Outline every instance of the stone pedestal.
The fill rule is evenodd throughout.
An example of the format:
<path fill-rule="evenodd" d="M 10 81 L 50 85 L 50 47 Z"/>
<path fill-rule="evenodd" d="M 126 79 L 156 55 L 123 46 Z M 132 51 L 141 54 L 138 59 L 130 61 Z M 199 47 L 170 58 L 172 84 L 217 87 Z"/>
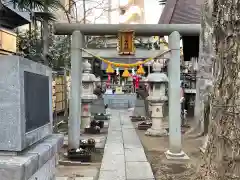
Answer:
<path fill-rule="evenodd" d="M 34 62 L 18 56 L 0 56 L 0 180 L 49 180 L 54 179 L 54 176 L 56 164 L 56 157 L 63 143 L 63 135 L 52 135 L 52 122 L 53 118 L 52 105 L 52 72 L 50 68 L 39 63 Z"/>
<path fill-rule="evenodd" d="M 55 175 L 55 169 L 57 162 L 57 154 L 60 150 L 60 149 L 63 144 L 63 135 L 51 135 L 42 141 L 37 143 L 26 150 L 20 153 L 12 154 L 11 155 L 5 152 L 0 152 L 0 174 L 1 180 L 37 180 L 54 179 Z"/>
<path fill-rule="evenodd" d="M 50 68 L 39 63 L 34 62 L 19 56 L 0 56 L 0 151 L 21 151 L 52 133 L 52 114 L 53 116 L 52 107 L 52 72 Z"/>
<path fill-rule="evenodd" d="M 176 152 L 176 153 L 169 150 L 168 149 L 165 153 L 167 159 L 170 160 L 189 160 L 189 158 L 185 152 L 184 151 Z"/>

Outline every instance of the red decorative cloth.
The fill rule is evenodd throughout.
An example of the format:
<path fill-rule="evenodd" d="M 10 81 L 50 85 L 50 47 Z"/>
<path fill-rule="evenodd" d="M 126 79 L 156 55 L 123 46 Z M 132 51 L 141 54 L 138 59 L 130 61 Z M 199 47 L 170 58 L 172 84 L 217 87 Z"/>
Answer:
<path fill-rule="evenodd" d="M 83 111 L 86 112 L 88 112 L 88 105 L 84 105 L 83 107 Z"/>

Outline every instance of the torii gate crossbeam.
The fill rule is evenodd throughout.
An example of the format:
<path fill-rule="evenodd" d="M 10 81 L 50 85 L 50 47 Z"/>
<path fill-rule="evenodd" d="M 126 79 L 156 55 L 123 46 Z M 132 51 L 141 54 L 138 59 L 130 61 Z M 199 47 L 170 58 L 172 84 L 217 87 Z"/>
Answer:
<path fill-rule="evenodd" d="M 173 32 L 176 31 L 180 33 L 181 35 L 190 36 L 195 35 L 199 35 L 201 27 L 200 24 L 190 24 L 192 25 L 184 24 L 88 24 L 70 23 L 72 24 L 66 23 L 56 23 L 54 26 L 54 30 L 56 35 L 71 35 L 75 31 L 79 31 L 84 35 L 100 36 L 103 35 L 115 35 L 117 34 L 119 30 L 132 30 L 134 31 L 136 36 L 160 36 L 169 35 Z"/>
<path fill-rule="evenodd" d="M 84 35 L 116 35 L 119 30 L 134 30 L 136 36 L 160 36 L 169 35 L 169 49 L 171 49 L 171 55 L 168 67 L 168 73 L 169 83 L 168 87 L 169 103 L 169 149 L 166 153 L 166 157 L 170 159 L 187 158 L 187 155 L 182 151 L 181 134 L 180 101 L 180 35 L 190 36 L 199 35 L 201 28 L 200 24 L 125 24 L 83 24 L 75 23 L 71 24 L 65 23 L 58 23 L 54 25 L 55 35 L 72 35 L 71 54 L 71 85 L 70 114 L 69 121 L 68 140 L 69 148 L 73 148 L 75 149 L 79 148 L 80 131 L 81 103 L 82 72 L 82 52 Z"/>

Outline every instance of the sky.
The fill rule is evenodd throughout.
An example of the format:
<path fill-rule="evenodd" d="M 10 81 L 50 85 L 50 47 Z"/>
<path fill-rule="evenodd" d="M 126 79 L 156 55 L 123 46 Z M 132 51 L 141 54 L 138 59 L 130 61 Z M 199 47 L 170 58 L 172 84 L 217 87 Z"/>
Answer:
<path fill-rule="evenodd" d="M 158 24 L 162 11 L 164 7 L 165 6 L 159 5 L 158 0 L 144 0 L 144 5 L 145 23 L 148 24 Z M 108 15 L 106 12 L 104 15 L 97 19 L 95 18 L 97 17 L 102 13 L 102 9 L 100 7 L 99 9 L 95 9 L 91 14 L 88 14 L 88 20 L 92 22 L 93 23 L 102 24 L 108 23 Z M 116 11 L 112 11 L 111 14 L 111 22 L 112 24 L 116 24 L 119 23 L 119 9 L 118 11 L 119 5 L 119 0 L 111 0 L 112 2 L 112 9 L 116 9 Z M 105 0 L 105 2 L 104 6 L 106 7 L 108 3 L 109 0 Z M 96 4 L 92 4 L 88 7 L 86 8 L 91 8 L 91 6 L 96 6 Z M 169 37 L 165 36 L 165 39 L 168 43 L 168 38 Z M 96 0 L 96 2 L 99 2 L 103 0 L 101 0 Z M 180 45 L 182 48 L 182 42 L 181 40 Z M 83 7 L 81 6 L 83 5 L 79 5 L 79 8 Z M 121 1 L 125 1 L 127 0 L 123 0 Z M 94 1 L 95 0 L 91 1 L 94 2 Z"/>
<path fill-rule="evenodd" d="M 145 18 L 146 24 L 157 24 L 160 18 L 160 16 L 162 12 L 163 6 L 159 5 L 158 0 L 144 0 L 145 12 Z"/>
<path fill-rule="evenodd" d="M 157 24 L 161 14 L 163 7 L 164 6 L 159 5 L 158 0 L 144 0 L 144 4 L 145 22 L 147 24 Z M 100 14 L 104 11 L 100 8 L 99 8 L 97 9 L 96 9 L 87 15 L 87 19 L 93 23 L 97 23 L 99 24 L 104 23 L 108 23 L 108 14 L 107 12 L 99 18 Z M 112 11 L 110 17 L 111 15 L 111 23 L 114 24 L 118 23 L 119 21 L 119 13 L 118 9 L 119 5 L 119 1 L 123 1 L 125 2 L 127 0 L 111 0 Z M 100 3 L 98 2 L 104 1 L 102 0 L 96 0 L 94 3 L 94 0 L 90 2 L 92 2 L 93 3 L 87 3 L 87 9 L 89 9 L 95 6 L 96 6 L 96 2 Z M 109 0 L 104 0 L 106 2 L 101 4 L 101 6 L 105 6 L 105 10 L 108 5 Z M 79 12 L 82 12 L 82 4 L 80 1 L 77 6 L 78 6 Z M 80 20 L 83 15 L 84 14 L 79 14 L 79 18 Z M 97 19 L 95 18 L 98 17 Z M 114 10 L 115 8 L 115 12 Z"/>

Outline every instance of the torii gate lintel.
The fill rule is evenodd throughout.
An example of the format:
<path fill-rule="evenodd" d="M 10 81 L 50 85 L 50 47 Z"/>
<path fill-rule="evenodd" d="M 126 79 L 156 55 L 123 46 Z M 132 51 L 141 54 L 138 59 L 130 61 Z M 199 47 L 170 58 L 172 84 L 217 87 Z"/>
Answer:
<path fill-rule="evenodd" d="M 84 35 L 90 35 L 95 36 L 100 35 L 98 36 L 105 35 L 116 35 L 119 30 L 132 30 L 134 31 L 136 36 L 165 36 L 169 35 L 173 32 L 175 31 L 179 32 L 182 36 L 187 35 L 185 36 L 190 36 L 199 35 L 201 27 L 200 24 L 190 24 L 192 25 L 186 24 L 90 24 L 70 23 L 72 24 L 66 23 L 56 23 L 54 26 L 54 33 L 57 35 L 71 35 L 75 31 L 79 31 Z"/>

